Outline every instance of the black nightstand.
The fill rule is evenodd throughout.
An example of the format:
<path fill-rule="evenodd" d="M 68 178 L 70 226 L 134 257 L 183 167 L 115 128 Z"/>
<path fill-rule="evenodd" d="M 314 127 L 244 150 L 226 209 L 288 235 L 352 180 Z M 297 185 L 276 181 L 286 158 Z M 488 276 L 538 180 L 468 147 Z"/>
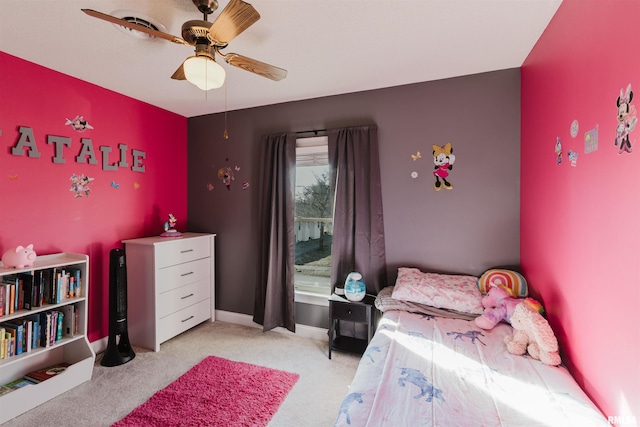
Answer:
<path fill-rule="evenodd" d="M 329 299 L 329 318 L 330 322 L 329 331 L 329 359 L 331 359 L 331 354 L 332 350 L 337 350 L 350 352 L 358 354 L 363 354 L 374 333 L 374 305 L 375 297 L 367 295 L 363 300 L 358 302 L 346 301 L 342 301 L 332 298 Z M 345 336 L 340 335 L 340 320 L 367 325 L 367 339 L 362 339 Z"/>

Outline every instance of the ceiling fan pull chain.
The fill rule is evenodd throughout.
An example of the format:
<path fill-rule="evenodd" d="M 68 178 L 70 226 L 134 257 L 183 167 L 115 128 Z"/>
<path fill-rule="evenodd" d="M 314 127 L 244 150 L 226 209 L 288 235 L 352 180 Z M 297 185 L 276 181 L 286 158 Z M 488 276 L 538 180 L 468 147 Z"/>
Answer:
<path fill-rule="evenodd" d="M 225 91 L 225 107 L 224 124 L 224 128 L 223 137 L 225 140 L 229 138 L 228 132 L 227 129 L 227 85 L 226 81 L 224 85 Z"/>

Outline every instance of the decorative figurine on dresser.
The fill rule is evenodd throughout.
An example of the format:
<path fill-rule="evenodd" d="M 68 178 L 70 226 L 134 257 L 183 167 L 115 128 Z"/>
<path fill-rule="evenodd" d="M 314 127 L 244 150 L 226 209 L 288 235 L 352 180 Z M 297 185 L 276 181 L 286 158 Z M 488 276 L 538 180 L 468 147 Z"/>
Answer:
<path fill-rule="evenodd" d="M 179 238 L 171 239 L 159 236 L 122 240 L 125 246 L 127 279 L 129 285 L 127 289 L 129 338 L 132 344 L 156 351 L 160 351 L 160 344 L 189 329 L 208 320 L 215 321 L 215 234 L 184 232 Z"/>
<path fill-rule="evenodd" d="M 177 220 L 175 217 L 171 212 L 168 217 L 168 219 L 164 224 L 164 232 L 159 236 L 164 237 L 181 237 L 182 233 L 178 232 L 175 228 L 176 222 L 177 224 Z"/>

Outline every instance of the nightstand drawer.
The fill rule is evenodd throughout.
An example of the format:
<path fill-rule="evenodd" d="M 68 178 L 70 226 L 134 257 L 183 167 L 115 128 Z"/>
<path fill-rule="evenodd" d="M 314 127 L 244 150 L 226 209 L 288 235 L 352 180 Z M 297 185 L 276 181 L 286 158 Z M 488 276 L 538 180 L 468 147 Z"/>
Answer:
<path fill-rule="evenodd" d="M 334 302 L 331 302 L 331 308 L 332 312 L 331 317 L 334 319 L 350 321 L 352 322 L 367 323 L 367 313 L 368 307 L 364 305 Z"/>
<path fill-rule="evenodd" d="M 206 237 L 196 237 L 187 239 L 176 239 L 171 241 L 170 244 L 158 244 L 155 256 L 157 268 L 162 268 L 203 258 L 207 258 L 211 256 L 210 239 Z"/>

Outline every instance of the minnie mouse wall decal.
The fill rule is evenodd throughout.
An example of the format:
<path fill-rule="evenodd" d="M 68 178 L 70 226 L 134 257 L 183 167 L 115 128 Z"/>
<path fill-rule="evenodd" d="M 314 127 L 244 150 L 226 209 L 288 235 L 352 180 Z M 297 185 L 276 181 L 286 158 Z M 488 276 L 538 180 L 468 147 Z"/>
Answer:
<path fill-rule="evenodd" d="M 452 143 L 448 143 L 443 146 L 433 145 L 433 153 L 435 168 L 434 175 L 436 180 L 434 184 L 434 189 L 437 191 L 442 190 L 443 184 L 445 189 L 452 189 L 453 185 L 446 179 L 449 176 L 449 172 L 452 168 L 455 158 L 453 154 Z M 439 182 L 441 178 L 443 182 Z"/>
<path fill-rule="evenodd" d="M 631 84 L 629 84 L 624 92 L 622 88 L 616 102 L 618 109 L 617 114 L 618 124 L 616 128 L 616 133 L 615 146 L 619 146 L 619 150 L 618 154 L 625 152 L 632 153 L 632 147 L 629 138 L 629 133 L 634 130 L 637 120 L 635 106 L 630 104 L 633 98 L 633 92 L 631 89 Z"/>

